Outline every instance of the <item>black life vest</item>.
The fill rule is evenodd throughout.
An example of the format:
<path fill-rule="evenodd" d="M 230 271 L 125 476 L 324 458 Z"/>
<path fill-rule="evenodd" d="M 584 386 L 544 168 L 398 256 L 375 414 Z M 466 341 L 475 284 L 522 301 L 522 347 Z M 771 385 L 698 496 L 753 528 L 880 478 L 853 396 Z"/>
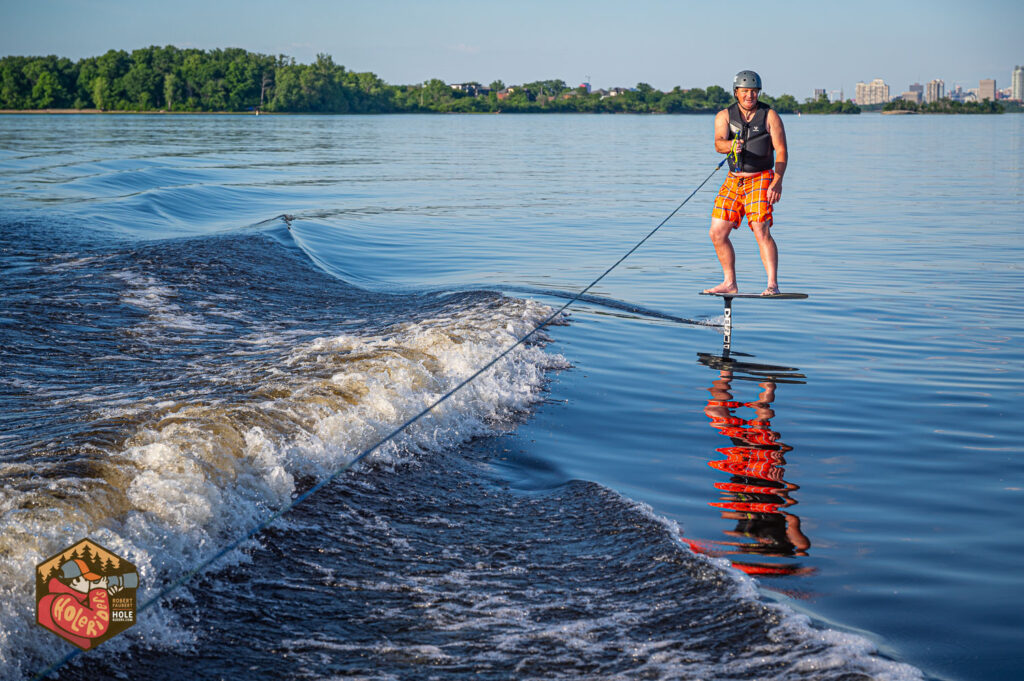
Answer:
<path fill-rule="evenodd" d="M 744 121 L 737 102 L 728 107 L 729 123 L 729 141 L 737 137 L 745 142 L 743 150 L 734 156 L 731 152 L 728 156 L 730 170 L 734 172 L 759 172 L 774 168 L 774 147 L 766 125 L 767 113 L 771 107 L 759 101 L 754 116 L 749 122 Z"/>

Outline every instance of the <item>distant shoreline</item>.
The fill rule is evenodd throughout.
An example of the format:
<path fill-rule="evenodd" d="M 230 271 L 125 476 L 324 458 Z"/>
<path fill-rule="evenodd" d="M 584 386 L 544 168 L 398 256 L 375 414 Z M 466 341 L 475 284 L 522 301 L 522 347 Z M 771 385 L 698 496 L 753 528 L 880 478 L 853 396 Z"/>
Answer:
<path fill-rule="evenodd" d="M 344 113 L 336 112 L 260 112 L 258 116 L 489 116 L 501 114 L 508 116 L 556 116 L 562 114 L 576 114 L 583 116 L 714 116 L 718 111 L 696 112 L 681 112 L 677 114 L 667 114 L 663 112 L 558 112 L 554 111 L 464 112 L 373 112 Z M 146 111 L 104 111 L 97 109 L 0 109 L 0 116 L 17 116 L 22 115 L 45 116 L 212 116 L 257 116 L 256 112 L 172 112 L 160 110 Z"/>
<path fill-rule="evenodd" d="M 682 112 L 668 114 L 664 112 L 570 112 L 548 111 L 468 112 L 395 112 L 368 113 L 304 112 L 261 112 L 258 116 L 449 116 L 453 115 L 482 116 L 494 116 L 500 114 L 508 116 L 555 116 L 567 114 L 588 116 L 715 116 L 718 111 Z M 241 112 L 171 112 L 164 110 L 140 111 L 124 111 L 120 110 L 106 111 L 99 109 L 0 109 L 0 116 L 18 116 L 22 115 L 43 116 L 251 116 L 257 116 L 256 112 L 247 111 Z M 782 112 L 781 116 L 831 116 L 842 115 L 834 112 Z M 899 114 L 920 113 L 918 112 L 882 112 Z"/>
<path fill-rule="evenodd" d="M 494 115 L 498 114 L 515 115 L 555 115 L 566 114 L 589 115 L 612 115 L 703 116 L 714 115 L 718 111 L 702 111 L 673 113 L 655 112 L 613 112 L 544 111 L 446 112 L 431 111 L 409 112 L 352 113 L 316 112 L 292 112 L 242 111 L 178 111 L 156 110 L 132 111 L 126 110 L 72 109 L 0 109 L 0 115 L 111 115 L 115 116 L 152 115 L 180 116 L 187 115 L 218 116 L 341 116 L 366 115 L 371 116 L 404 115 Z M 878 113 L 884 115 L 968 115 L 960 112 L 928 112 L 904 110 L 890 110 L 888 111 L 867 111 L 866 113 Z M 836 112 L 794 112 L 782 114 L 792 116 L 806 115 L 811 116 L 825 116 L 836 115 Z M 1005 113 L 1022 113 L 1019 111 L 1009 111 Z"/>
<path fill-rule="evenodd" d="M 509 116 L 556 116 L 562 114 L 577 114 L 583 116 L 710 116 L 717 115 L 718 111 L 694 112 L 681 112 L 674 114 L 667 114 L 663 112 L 569 112 L 547 111 L 471 112 L 427 112 L 340 113 L 336 112 L 260 112 L 258 116 L 449 116 L 453 115 L 484 116 L 494 116 L 498 114 Z M 257 116 L 256 112 L 247 111 L 243 112 L 171 112 L 162 110 L 144 111 L 103 111 L 99 109 L 0 109 L 0 115 L 13 116 L 27 114 L 38 116 L 50 115 L 55 116 L 77 115 L 97 116 Z M 828 114 L 816 114 L 824 117 Z"/>
<path fill-rule="evenodd" d="M 121 110 L 77 109 L 0 109 L 0 114 L 33 114 L 44 115 L 48 114 L 55 115 L 79 114 L 88 115 L 211 115 L 256 115 L 255 111 L 178 111 L 156 110 L 134 111 Z M 278 113 L 261 112 L 259 115 L 282 115 Z"/>

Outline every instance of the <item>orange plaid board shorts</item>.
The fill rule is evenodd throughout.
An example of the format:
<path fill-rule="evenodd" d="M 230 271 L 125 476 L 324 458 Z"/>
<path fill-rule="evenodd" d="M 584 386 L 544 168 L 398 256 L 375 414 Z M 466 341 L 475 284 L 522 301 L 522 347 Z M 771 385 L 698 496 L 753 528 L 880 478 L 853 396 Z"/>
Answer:
<path fill-rule="evenodd" d="M 752 222 L 766 223 L 769 227 L 773 225 L 772 207 L 767 198 L 767 190 L 774 177 L 774 170 L 766 170 L 755 176 L 749 177 L 742 177 L 729 173 L 715 200 L 712 217 L 734 223 L 735 230 L 746 214 L 749 226 Z"/>

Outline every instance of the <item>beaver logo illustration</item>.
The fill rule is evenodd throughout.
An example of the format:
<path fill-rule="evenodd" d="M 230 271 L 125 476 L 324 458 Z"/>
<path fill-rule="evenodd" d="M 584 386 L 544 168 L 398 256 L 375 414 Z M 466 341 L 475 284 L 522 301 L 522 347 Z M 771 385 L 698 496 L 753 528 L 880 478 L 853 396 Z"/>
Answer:
<path fill-rule="evenodd" d="M 36 581 L 37 623 L 84 650 L 91 649 L 136 624 L 136 592 L 139 583 L 136 567 L 87 537 L 36 566 Z"/>

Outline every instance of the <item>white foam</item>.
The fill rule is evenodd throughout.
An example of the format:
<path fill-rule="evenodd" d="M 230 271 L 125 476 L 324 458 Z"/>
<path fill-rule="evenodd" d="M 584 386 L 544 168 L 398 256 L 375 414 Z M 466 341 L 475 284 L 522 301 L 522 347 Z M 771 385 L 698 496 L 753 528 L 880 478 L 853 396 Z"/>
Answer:
<path fill-rule="evenodd" d="M 878 646 L 864 636 L 814 625 L 809 617 L 781 603 L 764 603 L 757 586 L 756 579 L 732 567 L 728 559 L 718 558 L 695 552 L 682 540 L 683 531 L 676 521 L 656 513 L 648 504 L 630 499 L 609 490 L 638 512 L 664 527 L 668 535 L 680 548 L 719 572 L 732 585 L 732 595 L 743 600 L 760 602 L 777 613 L 780 622 L 769 634 L 773 644 L 763 648 L 763 655 L 795 671 L 822 673 L 829 670 L 841 670 L 849 673 L 860 672 L 877 681 L 919 681 L 924 678 L 922 672 L 911 665 L 880 657 Z M 745 659 L 737 659 L 729 664 L 730 677 L 747 678 L 756 671 L 761 660 L 756 656 Z M 793 645 L 794 639 L 801 644 Z"/>
<path fill-rule="evenodd" d="M 32 489 L 6 490 L 0 503 L 0 666 L 14 674 L 32 673 L 55 657 L 53 635 L 34 625 L 34 610 L 27 594 L 35 564 L 87 535 L 139 566 L 141 604 L 163 584 L 188 570 L 292 499 L 297 474 L 323 476 L 360 453 L 464 379 L 550 313 L 549 308 L 532 302 L 501 298 L 439 315 L 434 320 L 399 324 L 376 336 L 339 335 L 298 343 L 278 366 L 271 368 L 240 359 L 229 378 L 238 387 L 237 399 L 194 402 L 188 398 L 145 402 L 109 411 L 134 427 L 121 448 L 88 456 L 91 477 L 55 479 Z M 373 456 L 369 463 L 455 446 L 473 437 L 512 427 L 519 412 L 540 399 L 546 371 L 566 364 L 536 346 L 522 346 Z M 180 641 L 182 634 L 169 613 L 156 606 L 118 640 L 144 636 L 148 642 Z M 164 309 L 172 293 L 150 280 L 122 272 L 127 279 L 144 287 L 138 299 L 154 310 Z M 225 562 L 245 559 L 238 551 Z"/>
<path fill-rule="evenodd" d="M 61 258 L 66 258 L 65 260 L 49 264 L 41 268 L 45 271 L 51 273 L 56 273 L 78 268 L 89 264 L 107 261 L 115 256 L 86 256 L 82 257 L 72 254 L 59 254 L 54 256 L 55 260 Z"/>
<path fill-rule="evenodd" d="M 185 311 L 174 300 L 179 294 L 174 287 L 163 283 L 151 275 L 146 275 L 130 270 L 112 272 L 111 276 L 124 282 L 127 287 L 120 297 L 121 302 L 149 313 L 147 321 L 134 329 L 136 333 L 151 335 L 160 330 L 202 332 L 216 332 L 230 329 L 230 326 L 209 321 L 203 315 Z M 221 312 L 215 316 L 230 317 L 230 313 Z M 197 306 L 202 308 L 205 301 L 198 301 Z M 208 309 L 207 314 L 212 314 Z"/>
<path fill-rule="evenodd" d="M 724 333 L 724 326 L 726 319 L 724 315 L 720 315 L 703 320 L 701 320 L 701 324 L 707 326 L 715 327 L 722 333 Z"/>

